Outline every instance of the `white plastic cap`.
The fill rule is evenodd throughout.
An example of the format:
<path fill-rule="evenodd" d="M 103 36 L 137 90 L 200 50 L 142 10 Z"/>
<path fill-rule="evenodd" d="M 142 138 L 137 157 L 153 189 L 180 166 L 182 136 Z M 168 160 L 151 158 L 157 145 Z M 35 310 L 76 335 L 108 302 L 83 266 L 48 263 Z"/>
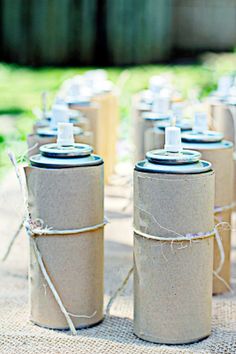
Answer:
<path fill-rule="evenodd" d="M 87 78 L 93 80 L 95 80 L 93 79 L 104 81 L 102 80 L 107 80 L 107 72 L 105 70 L 101 69 L 97 69 L 95 70 L 91 70 L 87 71 L 84 75 L 86 79 Z"/>
<path fill-rule="evenodd" d="M 218 81 L 217 93 L 222 96 L 227 95 L 230 88 L 233 83 L 233 79 L 231 75 L 230 77 L 229 75 L 227 76 L 222 76 Z"/>
<path fill-rule="evenodd" d="M 205 112 L 195 112 L 194 115 L 194 125 L 193 130 L 199 133 L 203 133 L 203 132 L 208 130 L 207 117 L 207 116 Z"/>
<path fill-rule="evenodd" d="M 57 105 L 53 105 L 52 110 L 52 117 L 51 122 L 50 124 L 51 128 L 56 128 L 59 123 L 68 123 L 69 121 L 69 111 L 67 107 L 63 105 L 61 105 L 55 104 Z"/>
<path fill-rule="evenodd" d="M 165 130 L 165 150 L 168 152 L 178 153 L 178 152 L 182 151 L 181 136 L 181 132 L 180 128 L 176 127 L 167 127 Z"/>
<path fill-rule="evenodd" d="M 176 122 L 180 122 L 183 118 L 183 109 L 185 105 L 183 102 L 175 102 L 177 103 L 173 103 L 171 108 L 174 116 L 176 120 Z"/>
<path fill-rule="evenodd" d="M 72 146 L 74 145 L 73 125 L 72 123 L 60 123 L 59 122 L 58 127 L 57 144 L 59 147 Z"/>
<path fill-rule="evenodd" d="M 81 87 L 81 83 L 78 81 L 80 80 L 72 79 L 68 88 L 68 96 L 71 97 L 76 97 L 80 95 Z"/>
<path fill-rule="evenodd" d="M 62 97 L 58 95 L 58 96 L 55 97 L 54 104 L 57 105 L 61 105 L 67 107 L 68 107 L 67 103 L 65 101 Z"/>
<path fill-rule="evenodd" d="M 161 114 L 159 115 L 164 115 L 168 113 L 170 105 L 170 97 L 168 96 L 156 95 L 158 96 L 154 98 L 152 110 L 156 113 Z"/>
<path fill-rule="evenodd" d="M 47 98 L 48 94 L 45 90 L 43 93 L 42 91 L 42 109 L 45 113 L 47 110 Z"/>
<path fill-rule="evenodd" d="M 149 81 L 149 86 L 150 90 L 154 93 L 158 93 L 160 92 L 162 88 L 164 88 L 167 83 L 167 81 L 164 77 L 160 75 L 156 75 L 156 76 L 151 77 Z"/>

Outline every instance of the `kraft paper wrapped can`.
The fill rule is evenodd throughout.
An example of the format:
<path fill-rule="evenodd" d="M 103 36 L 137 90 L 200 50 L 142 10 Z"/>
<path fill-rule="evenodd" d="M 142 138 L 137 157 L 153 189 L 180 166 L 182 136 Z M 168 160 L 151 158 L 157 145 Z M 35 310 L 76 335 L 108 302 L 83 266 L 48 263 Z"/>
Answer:
<path fill-rule="evenodd" d="M 101 151 L 100 147 L 99 134 L 99 126 L 101 118 L 100 104 L 93 102 L 92 103 L 91 100 L 80 101 L 79 98 L 76 102 L 74 101 L 68 102 L 69 107 L 74 110 L 79 111 L 88 119 L 89 123 L 89 129 L 93 134 L 93 141 L 94 141 L 93 145 L 95 153 L 101 155 L 100 151 Z"/>
<path fill-rule="evenodd" d="M 43 128 L 42 129 L 38 129 L 36 134 L 30 134 L 27 136 L 28 154 L 29 157 L 39 153 L 40 146 L 51 143 L 56 143 L 57 137 L 57 129 Z M 74 129 L 74 134 L 75 142 L 78 143 L 87 144 L 93 146 L 93 136 L 92 132 L 83 132 L 82 128 L 76 127 Z"/>
<path fill-rule="evenodd" d="M 234 114 L 235 107 L 231 104 L 227 104 L 227 101 L 217 101 L 213 100 L 209 102 L 209 115 L 210 117 L 209 126 L 211 130 L 223 133 L 225 139 L 230 141 L 234 143 L 235 141 L 235 128 L 234 115 L 236 112 Z"/>
<path fill-rule="evenodd" d="M 98 127 L 99 153 L 103 157 L 105 164 L 105 180 L 108 180 L 110 176 L 114 173 L 114 171 L 116 160 L 116 152 L 117 136 L 119 120 L 119 110 L 118 97 L 113 90 L 110 92 L 106 92 L 96 95 L 92 98 L 92 102 L 94 102 L 98 104 L 100 108 L 100 119 Z"/>
<path fill-rule="evenodd" d="M 143 153 L 144 149 L 144 121 L 142 117 L 143 113 L 152 111 L 151 110 L 151 104 L 148 102 L 143 102 L 142 99 L 142 93 L 137 93 L 132 99 L 132 118 L 133 134 L 134 154 L 134 159 L 135 161 L 143 159 L 144 157 Z"/>
<path fill-rule="evenodd" d="M 198 161 L 200 157 L 199 153 L 184 152 L 179 154 L 169 154 L 164 150 L 157 150 L 147 153 L 147 159 L 136 164 L 134 175 L 134 332 L 138 337 L 151 342 L 170 344 L 181 344 L 194 342 L 209 336 L 211 332 L 212 276 L 213 268 L 213 256 L 214 222 L 213 214 L 214 200 L 214 173 L 211 169 L 211 164 L 205 161 Z M 196 162 L 190 163 L 191 159 Z"/>
<path fill-rule="evenodd" d="M 143 147 L 142 155 L 141 159 L 145 158 L 145 156 L 146 152 L 151 150 L 155 148 L 156 149 L 160 149 L 164 147 L 164 136 L 165 134 L 164 129 L 162 130 L 155 129 L 155 127 L 162 123 L 165 124 L 170 124 L 170 115 L 168 114 L 160 114 L 150 111 L 151 112 L 146 112 L 142 114 L 143 124 L 143 133 L 142 137 L 143 143 L 141 144 Z M 153 142 L 157 143 L 157 146 L 153 147 L 149 147 L 155 143 Z"/>
<path fill-rule="evenodd" d="M 30 318 L 33 323 L 47 328 L 58 329 L 68 329 L 68 323 L 43 275 L 36 257 L 35 246 L 39 250 L 45 267 L 52 282 L 75 328 L 85 328 L 99 323 L 103 318 L 103 255 L 104 197 L 103 162 L 100 157 L 91 154 L 92 149 L 88 146 L 80 144 L 62 148 L 58 148 L 57 143 L 41 146 L 41 154 L 30 157 L 30 166 L 25 168 L 25 172 L 28 194 L 29 225 L 31 225 L 29 278 L 30 282 Z M 36 226 L 40 222 L 39 233 Z"/>
<path fill-rule="evenodd" d="M 211 129 L 220 132 L 222 132 L 226 140 L 233 142 L 235 146 L 236 140 L 236 108 L 235 99 L 231 98 L 233 99 L 223 102 L 219 102 L 214 104 L 214 102 L 210 104 L 210 117 L 211 123 L 210 125 Z M 236 157 L 234 154 L 234 163 L 235 167 L 234 178 L 234 204 L 236 201 Z"/>
<path fill-rule="evenodd" d="M 213 294 L 217 294 L 226 292 L 229 290 L 230 282 L 230 263 L 231 241 L 231 231 L 230 227 L 231 223 L 231 218 L 233 199 L 233 183 L 234 177 L 233 154 L 233 145 L 230 141 L 223 140 L 223 134 L 211 131 L 207 131 L 200 133 L 193 131 L 182 135 L 183 145 L 185 149 L 192 149 L 201 153 L 202 158 L 212 163 L 212 166 L 215 172 L 215 223 L 216 225 L 224 221 L 229 226 L 221 225 L 217 228 L 223 244 L 224 252 L 224 262 L 219 273 L 213 276 Z M 219 246 L 215 239 L 214 252 L 214 271 L 218 269 L 220 262 Z"/>
<path fill-rule="evenodd" d="M 146 130 L 144 138 L 144 148 L 146 152 L 149 151 L 156 149 L 162 149 L 164 148 L 165 138 L 165 132 L 163 129 L 159 129 L 158 126 L 154 126 L 156 127 L 149 128 Z"/>

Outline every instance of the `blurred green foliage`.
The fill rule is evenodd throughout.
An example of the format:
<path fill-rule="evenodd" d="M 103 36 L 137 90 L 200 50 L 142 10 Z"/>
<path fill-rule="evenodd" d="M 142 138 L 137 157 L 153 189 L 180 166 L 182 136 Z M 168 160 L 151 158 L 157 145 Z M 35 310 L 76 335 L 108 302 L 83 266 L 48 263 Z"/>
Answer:
<path fill-rule="evenodd" d="M 78 74 L 81 74 L 90 69 L 95 69 L 90 67 L 76 68 L 42 68 L 38 69 L 14 65 L 0 64 L 0 168 L 8 166 L 7 149 L 12 149 L 16 154 L 18 158 L 25 154 L 26 148 L 25 140 L 27 135 L 31 130 L 33 122 L 35 118 L 32 110 L 36 107 L 40 107 L 41 103 L 41 95 L 42 91 L 49 91 L 49 103 L 51 103 L 58 89 L 65 80 Z M 174 85 L 186 96 L 189 90 L 194 88 L 198 90 L 202 98 L 215 88 L 218 76 L 228 71 L 231 71 L 236 60 L 236 55 L 231 53 L 231 61 L 228 56 L 223 61 L 220 55 L 204 56 L 202 65 L 154 65 L 138 66 L 126 68 L 106 68 L 109 78 L 118 86 L 120 93 L 121 125 L 120 136 L 125 139 L 129 138 L 130 124 L 130 116 L 131 98 L 133 94 L 148 87 L 148 83 L 150 76 L 162 73 L 168 73 L 172 76 Z M 6 120 L 11 122 L 10 126 L 6 128 Z"/>

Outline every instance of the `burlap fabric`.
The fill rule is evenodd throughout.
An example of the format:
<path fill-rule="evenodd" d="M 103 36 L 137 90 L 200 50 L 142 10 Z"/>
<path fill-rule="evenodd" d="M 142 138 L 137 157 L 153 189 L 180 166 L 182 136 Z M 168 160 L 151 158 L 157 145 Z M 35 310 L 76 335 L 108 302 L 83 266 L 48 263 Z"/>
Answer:
<path fill-rule="evenodd" d="M 116 298 L 111 307 L 110 315 L 106 317 L 103 323 L 98 326 L 85 330 L 79 330 L 77 336 L 73 336 L 68 332 L 52 331 L 38 327 L 30 323 L 28 319 L 28 281 L 27 276 L 28 254 L 27 237 L 23 231 L 16 242 L 8 259 L 5 263 L 0 264 L 0 354 L 13 354 L 43 353 L 50 354 L 83 353 L 94 354 L 107 353 L 111 354 L 166 353 L 212 353 L 223 354 L 236 352 L 236 243 L 234 234 L 232 257 L 233 266 L 232 279 L 232 288 L 234 292 L 226 295 L 214 297 L 213 304 L 212 335 L 208 338 L 198 343 L 182 346 L 170 346 L 153 344 L 139 339 L 133 334 L 133 309 L 132 276 L 123 292 Z M 105 259 L 105 304 L 109 301 L 110 296 L 117 288 L 121 284 L 132 264 L 132 206 L 123 213 L 122 209 L 126 204 L 130 186 L 125 187 L 109 187 L 106 192 L 106 214 L 111 222 L 106 226 Z M 12 173 L 0 187 L 0 218 L 1 244 L 0 251 L 2 256 L 12 234 L 16 229 L 22 215 L 20 191 L 14 175 Z M 233 225 L 236 229 L 236 217 Z"/>

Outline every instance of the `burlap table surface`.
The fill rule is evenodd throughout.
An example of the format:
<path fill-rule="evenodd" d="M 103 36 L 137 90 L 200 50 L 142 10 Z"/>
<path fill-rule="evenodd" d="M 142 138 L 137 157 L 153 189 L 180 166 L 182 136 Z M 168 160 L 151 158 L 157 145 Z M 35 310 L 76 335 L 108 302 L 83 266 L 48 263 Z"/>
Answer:
<path fill-rule="evenodd" d="M 133 312 L 132 276 L 124 290 L 114 301 L 109 316 L 98 326 L 85 330 L 79 330 L 77 336 L 73 336 L 68 332 L 53 331 L 41 328 L 32 324 L 28 318 L 28 281 L 27 277 L 28 253 L 27 238 L 25 232 L 22 232 L 16 242 L 8 259 L 5 263 L 0 263 L 0 353 L 46 353 L 50 354 L 65 353 L 88 353 L 92 354 L 101 353 L 215 353 L 236 353 L 236 244 L 234 235 L 233 242 L 232 261 L 233 265 L 232 278 L 233 293 L 214 297 L 213 304 L 212 335 L 208 338 L 198 343 L 182 346 L 170 346 L 153 344 L 139 339 L 133 334 L 132 320 Z M 111 222 L 106 226 L 105 247 L 105 302 L 107 303 L 111 295 L 123 281 L 132 264 L 132 206 L 128 205 L 125 211 L 121 210 L 127 203 L 131 185 L 121 187 L 115 186 L 106 189 L 106 214 Z M 0 256 L 3 255 L 11 236 L 17 228 L 22 216 L 22 201 L 19 187 L 14 174 L 10 173 L 0 186 L 0 223 L 1 239 Z M 236 228 L 236 218 L 233 226 Z"/>

